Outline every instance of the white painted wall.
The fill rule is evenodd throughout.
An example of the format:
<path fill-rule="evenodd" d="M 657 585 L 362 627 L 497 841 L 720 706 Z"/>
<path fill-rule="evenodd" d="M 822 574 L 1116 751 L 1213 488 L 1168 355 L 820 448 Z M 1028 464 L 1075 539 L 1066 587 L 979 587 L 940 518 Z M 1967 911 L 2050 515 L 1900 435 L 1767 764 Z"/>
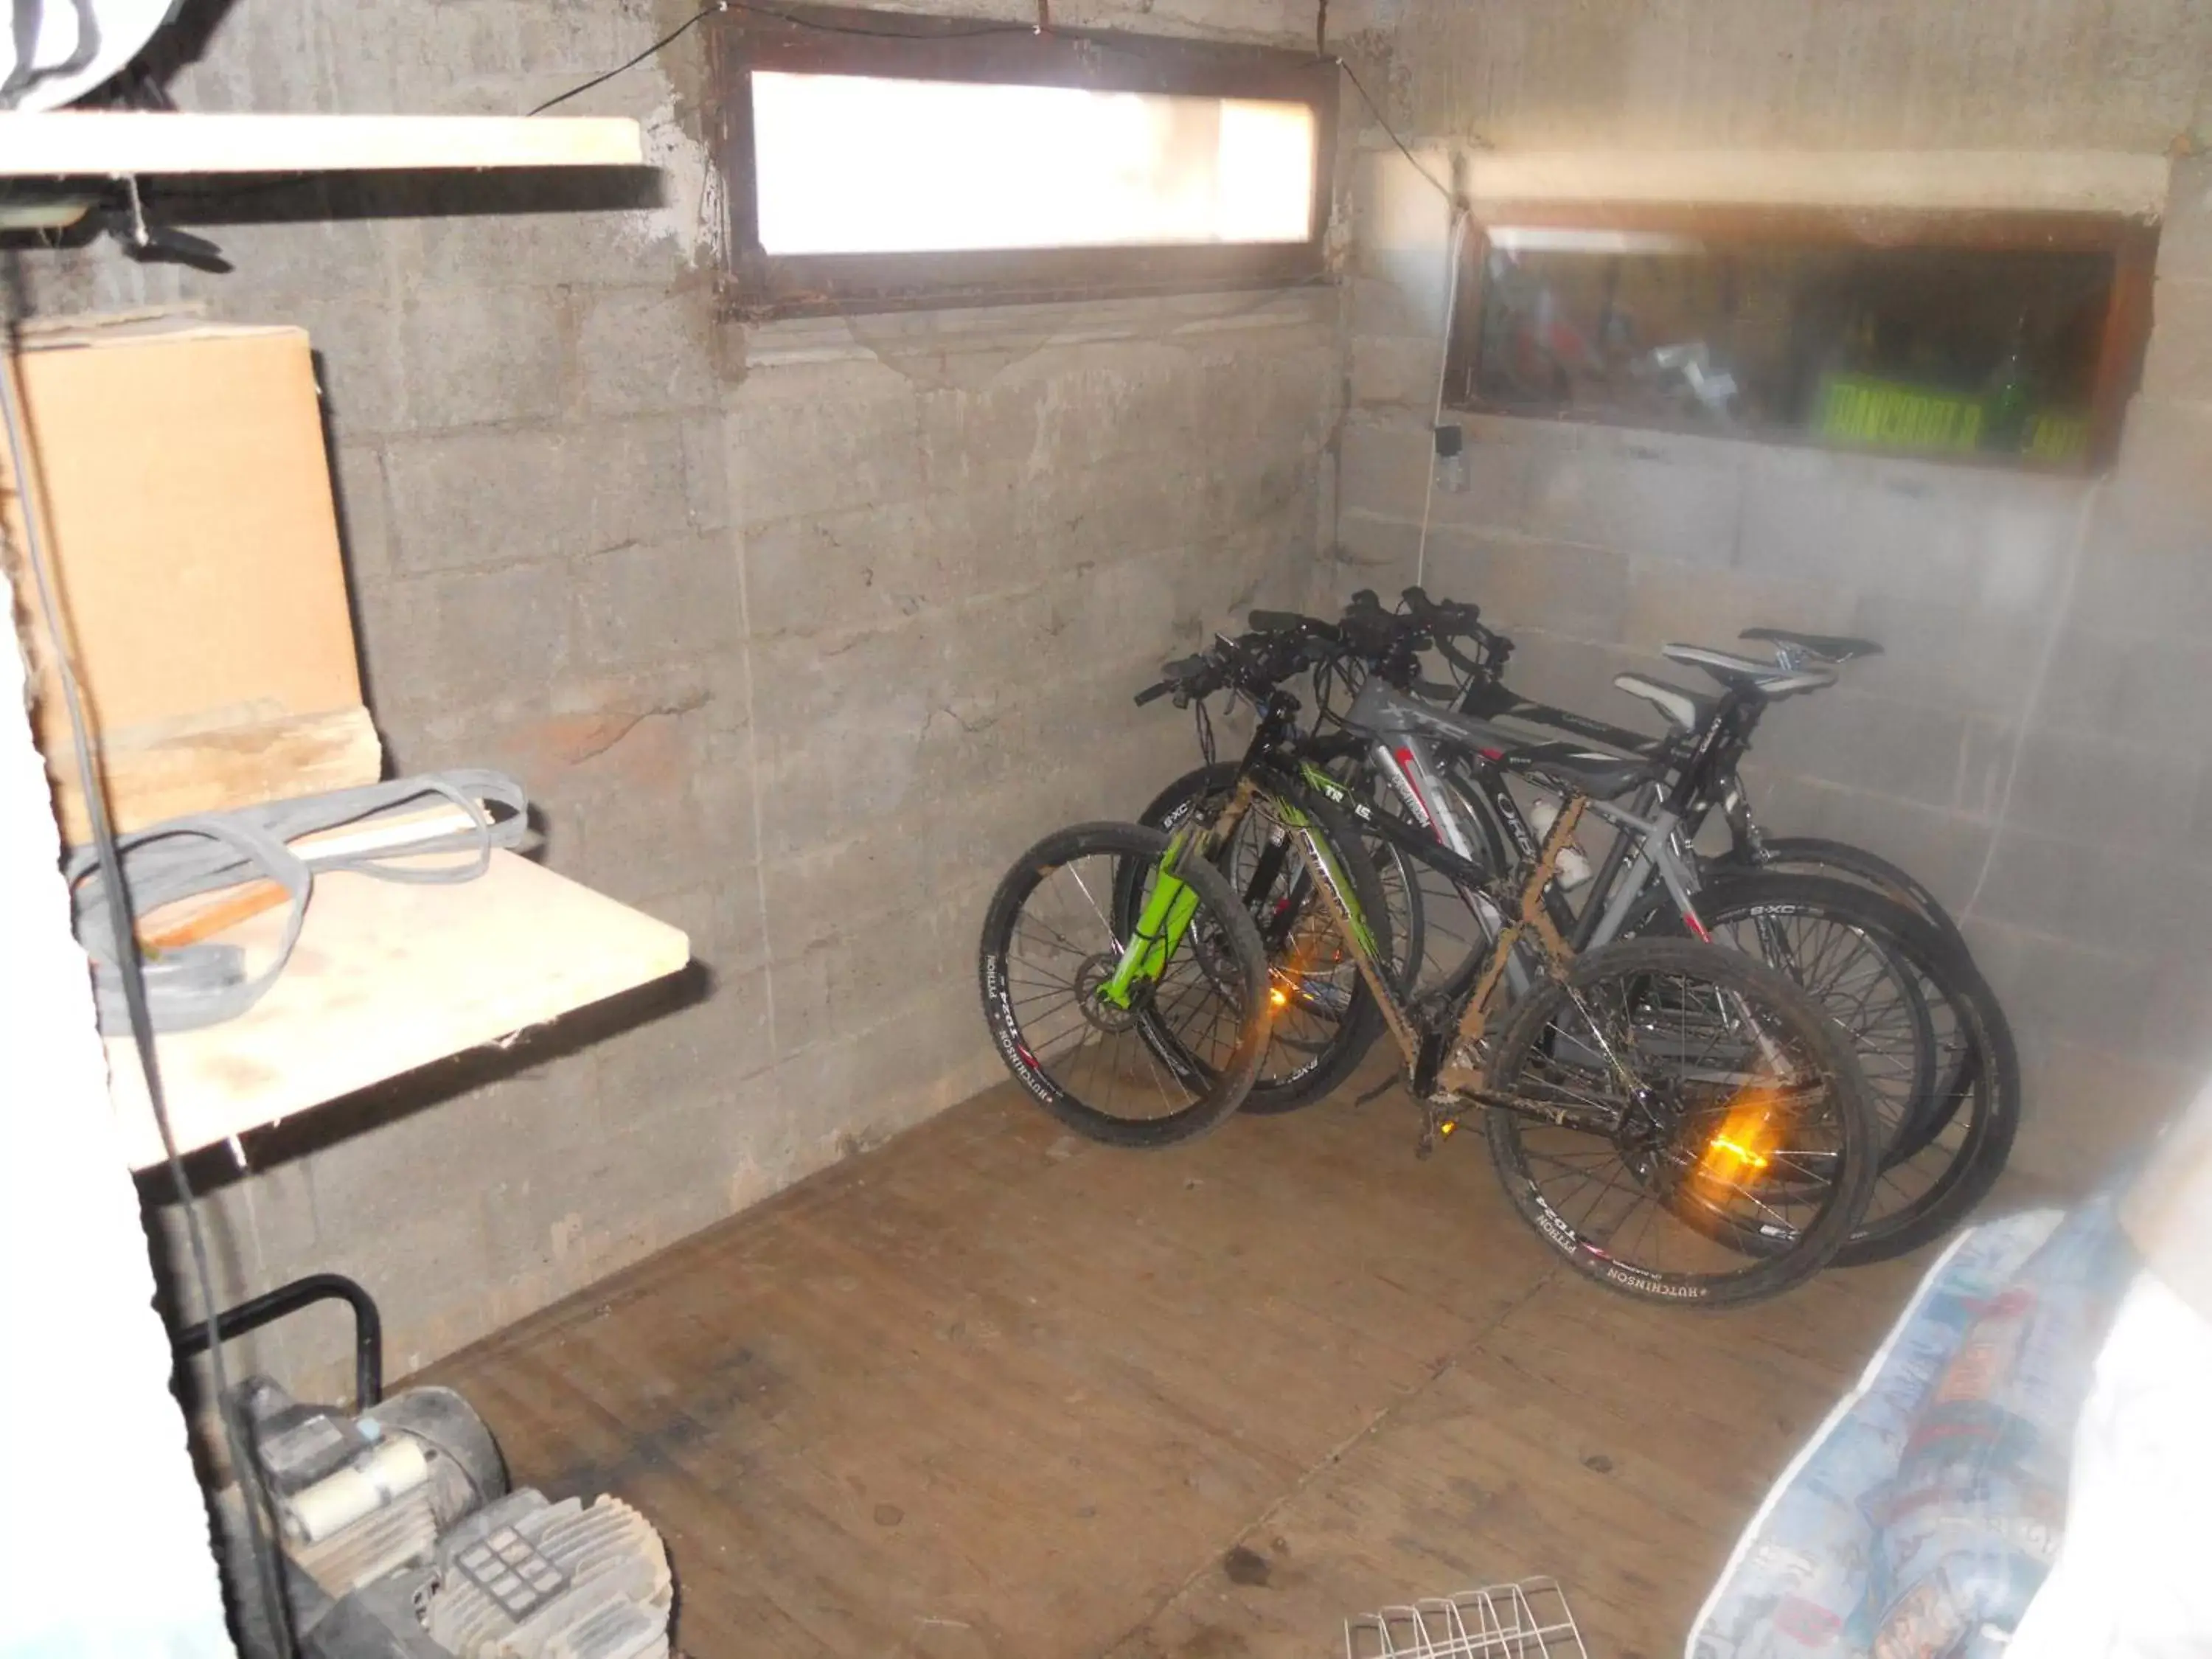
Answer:
<path fill-rule="evenodd" d="M 47 787 L 26 717 L 23 670 L 14 629 L 0 628 L 0 1116 L 8 1140 L 0 1158 L 0 1655 L 9 1659 L 230 1659 L 204 1506 L 186 1448 L 184 1415 L 168 1389 L 169 1344 L 152 1304 L 154 1283 L 137 1196 L 114 1133 L 84 957 L 71 936 Z M 0 616 L 10 590 L 0 574 Z"/>

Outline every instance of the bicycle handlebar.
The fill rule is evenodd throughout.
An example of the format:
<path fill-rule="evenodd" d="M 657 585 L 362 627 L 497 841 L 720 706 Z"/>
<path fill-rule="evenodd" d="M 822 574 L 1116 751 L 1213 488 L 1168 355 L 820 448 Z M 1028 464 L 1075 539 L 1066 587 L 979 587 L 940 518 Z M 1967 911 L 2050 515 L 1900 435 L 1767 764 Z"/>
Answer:
<path fill-rule="evenodd" d="M 1317 659 L 1316 642 L 1301 635 L 1255 631 L 1234 639 L 1220 636 L 1206 653 L 1162 665 L 1163 679 L 1134 697 L 1139 707 L 1172 694 L 1179 708 L 1221 690 L 1235 689 L 1257 699 Z"/>
<path fill-rule="evenodd" d="M 1483 677 L 1493 672 L 1510 650 L 1510 641 L 1481 624 L 1480 607 L 1459 602 L 1434 600 L 1419 585 L 1406 587 L 1401 598 L 1407 613 L 1420 625 L 1440 655 L 1462 672 L 1472 677 Z M 1461 638 L 1477 641 L 1482 653 L 1481 660 L 1469 656 L 1456 644 Z"/>
<path fill-rule="evenodd" d="M 1356 592 L 1337 623 L 1293 612 L 1258 610 L 1248 613 L 1251 631 L 1237 638 L 1219 637 L 1206 653 L 1163 665 L 1161 680 L 1135 696 L 1138 707 L 1172 695 L 1179 707 L 1226 688 L 1258 698 L 1301 671 L 1349 655 L 1427 697 L 1449 702 L 1457 691 L 1426 681 L 1419 673 L 1418 652 L 1431 647 L 1468 678 L 1494 678 L 1511 650 L 1511 641 L 1481 624 L 1477 605 L 1433 599 L 1419 586 L 1405 589 L 1400 611 L 1386 611 L 1372 589 Z M 1475 641 L 1480 655 L 1470 656 L 1458 642 Z"/>
<path fill-rule="evenodd" d="M 1249 625 L 1255 631 L 1271 634 L 1323 634 L 1334 632 L 1328 623 L 1301 614 L 1254 609 L 1248 616 Z"/>

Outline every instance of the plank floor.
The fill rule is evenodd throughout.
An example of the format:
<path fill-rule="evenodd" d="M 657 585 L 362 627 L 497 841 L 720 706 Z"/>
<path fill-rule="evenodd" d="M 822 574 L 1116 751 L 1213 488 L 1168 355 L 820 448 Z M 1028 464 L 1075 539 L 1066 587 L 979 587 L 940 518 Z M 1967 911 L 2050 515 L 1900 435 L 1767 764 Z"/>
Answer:
<path fill-rule="evenodd" d="M 1757 1498 L 1869 1352 L 1918 1276 L 1917 1261 L 1828 1275 L 1784 1300 L 1735 1314 L 1635 1305 L 1565 1273 L 1508 1208 L 1478 1140 L 1415 1161 L 1412 1113 L 1399 1097 L 1232 1124 L 1199 1145 L 1156 1153 L 1115 1152 L 1068 1136 L 1008 1085 L 434 1367 L 428 1378 L 461 1389 L 493 1425 L 517 1480 L 563 1495 L 613 1490 L 643 1509 L 669 1539 L 679 1583 L 678 1646 L 695 1659 L 757 1655 L 1257 1659 L 1342 1653 L 1345 1617 L 1382 1604 L 1541 1573 L 1565 1583 L 1596 1659 L 1672 1654 Z"/>

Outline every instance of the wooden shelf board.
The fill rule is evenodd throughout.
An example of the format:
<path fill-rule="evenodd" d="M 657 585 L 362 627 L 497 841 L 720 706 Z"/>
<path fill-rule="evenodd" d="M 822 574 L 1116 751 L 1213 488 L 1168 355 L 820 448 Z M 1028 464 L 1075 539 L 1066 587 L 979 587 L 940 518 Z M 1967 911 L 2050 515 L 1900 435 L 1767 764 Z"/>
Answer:
<path fill-rule="evenodd" d="M 232 114 L 61 111 L 33 113 L 0 113 L 0 177 L 47 177 L 580 167 L 640 167 L 646 161 L 640 124 L 630 118 L 237 113 Z"/>
<path fill-rule="evenodd" d="M 484 877 L 460 885 L 410 885 L 340 871 L 319 876 L 302 933 L 285 973 L 252 1010 L 222 1025 L 160 1036 L 157 1052 L 179 1151 L 197 1150 L 667 975 L 690 959 L 684 933 L 510 853 L 496 852 Z M 112 1093 L 133 1169 L 150 1168 L 164 1159 L 135 1051 L 128 1036 L 107 1040 Z M 273 951 L 284 916 L 281 910 L 249 919 L 219 937 L 246 947 L 250 967 Z"/>

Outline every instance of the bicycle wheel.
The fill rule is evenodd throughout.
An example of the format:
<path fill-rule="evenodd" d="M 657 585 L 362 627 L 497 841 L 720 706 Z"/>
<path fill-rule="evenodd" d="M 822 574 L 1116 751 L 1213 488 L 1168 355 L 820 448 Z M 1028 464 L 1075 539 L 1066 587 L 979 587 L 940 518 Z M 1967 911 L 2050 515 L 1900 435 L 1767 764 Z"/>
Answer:
<path fill-rule="evenodd" d="M 1825 875 L 1866 887 L 1905 907 L 1935 928 L 1952 946 L 1963 952 L 1967 949 L 1962 932 L 1931 890 L 1903 868 L 1877 854 L 1847 843 L 1818 837 L 1765 837 L 1761 857 L 1754 862 L 1732 852 L 1723 864 L 1736 869 Z"/>
<path fill-rule="evenodd" d="M 2021 1085 L 2016 1051 L 1993 994 L 1970 960 L 1913 912 L 1859 885 L 1819 877 L 1763 872 L 1711 884 L 1697 895 L 1698 911 L 1716 940 L 1765 961 L 1806 989 L 1848 1036 L 1868 1080 L 1883 1152 L 1869 1207 L 1836 1258 L 1838 1265 L 1861 1265 L 1900 1255 L 1950 1230 L 1984 1198 L 2004 1167 L 2019 1121 Z"/>
<path fill-rule="evenodd" d="M 1527 997 L 1495 1042 L 1488 1074 L 1491 1096 L 1515 1103 L 1488 1112 L 1488 1142 L 1501 1182 L 1520 1213 L 1577 1272 L 1624 1294 L 1656 1301 L 1717 1306 L 1770 1297 L 1808 1279 L 1834 1257 L 1863 1212 L 1876 1174 L 1877 1145 L 1865 1084 L 1846 1043 L 1812 999 L 1784 977 L 1735 952 L 1697 942 L 1637 939 L 1587 953 L 1567 975 Z M 1609 1122 L 1606 1130 L 1545 1121 L 1545 1114 L 1580 1115 L 1594 1109 Z M 1767 1248 L 1751 1253 L 1733 1246 L 1741 1237 L 1760 1238 Z"/>
<path fill-rule="evenodd" d="M 1118 884 L 1132 878 L 1148 894 L 1156 884 L 1170 838 L 1137 825 L 1093 823 L 1061 830 L 1026 852 L 1001 883 L 986 912 L 978 970 L 986 1018 L 1002 1060 L 1042 1106 L 1074 1130 L 1107 1144 L 1152 1147 L 1187 1139 L 1212 1130 L 1237 1110 L 1256 1073 L 1267 1040 L 1266 955 L 1249 917 L 1218 874 L 1200 859 L 1185 860 L 1174 872 L 1188 891 L 1162 923 L 1153 959 L 1117 994 L 1111 988 L 1144 915 L 1125 927 L 1109 919 Z"/>
<path fill-rule="evenodd" d="M 1255 1115 L 1277 1115 L 1314 1104 L 1333 1092 L 1356 1067 L 1384 1026 L 1381 1012 L 1279 820 L 1261 802 L 1212 860 L 1253 918 L 1269 960 L 1271 1021 L 1268 1047 L 1243 1109 Z M 1340 863 L 1386 960 L 1401 976 L 1407 970 L 1396 933 L 1412 890 L 1402 880 L 1394 887 L 1367 854 L 1372 840 L 1354 835 L 1342 815 L 1317 802 L 1313 813 Z M 1198 769 L 1171 784 L 1146 810 L 1145 823 L 1170 832 L 1197 813 L 1218 812 L 1237 775 L 1234 765 Z M 1121 926 L 1129 926 L 1139 910 L 1141 894 L 1133 868 L 1116 890 L 1115 915 Z"/>

